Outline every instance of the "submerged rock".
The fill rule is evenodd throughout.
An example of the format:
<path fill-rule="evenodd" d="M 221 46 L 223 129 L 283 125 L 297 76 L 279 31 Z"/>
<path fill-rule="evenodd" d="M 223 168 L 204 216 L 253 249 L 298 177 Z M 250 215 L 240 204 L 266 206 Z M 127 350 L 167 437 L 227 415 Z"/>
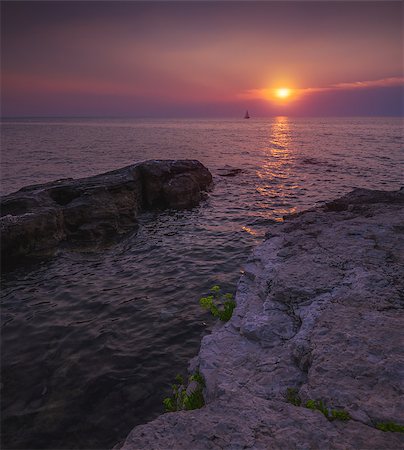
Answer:
<path fill-rule="evenodd" d="M 195 207 L 200 201 L 203 193 L 212 181 L 210 171 L 199 162 L 194 160 L 161 161 L 153 160 L 139 163 L 106 173 L 82 179 L 64 179 L 49 183 L 29 186 L 1 198 L 1 255 L 3 264 L 15 263 L 27 256 L 42 255 L 53 251 L 61 243 L 73 243 L 87 245 L 103 241 L 136 228 L 138 213 L 145 210 L 170 208 L 181 209 Z"/>
<path fill-rule="evenodd" d="M 240 280 L 236 294 L 237 307 L 230 321 L 223 325 L 218 324 L 211 334 L 203 338 L 199 355 L 193 363 L 205 378 L 205 406 L 199 410 L 168 413 L 147 424 L 134 428 L 122 446 L 123 450 L 146 449 L 319 449 L 400 449 L 404 447 L 404 434 L 377 430 L 377 424 L 389 422 L 404 425 L 404 352 L 402 344 L 404 293 L 404 191 L 388 192 L 359 189 L 322 207 L 286 218 L 285 222 L 272 225 L 265 241 L 256 249 L 246 265 L 244 274 Z M 350 420 L 328 420 L 322 412 L 304 407 L 308 400 L 321 400 L 328 410 L 343 410 L 350 414 Z M 288 388 L 292 388 L 301 402 L 289 403 L 287 397 Z"/>
<path fill-rule="evenodd" d="M 217 171 L 218 175 L 224 177 L 233 177 L 237 175 L 242 172 L 242 169 L 238 168 L 230 167 L 231 166 L 226 166 L 223 168 L 219 168 Z"/>

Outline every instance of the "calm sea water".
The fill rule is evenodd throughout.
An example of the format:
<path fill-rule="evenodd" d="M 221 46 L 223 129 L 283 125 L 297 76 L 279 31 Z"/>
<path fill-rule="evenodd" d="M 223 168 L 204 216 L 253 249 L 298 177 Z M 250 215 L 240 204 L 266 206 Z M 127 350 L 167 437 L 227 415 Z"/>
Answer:
<path fill-rule="evenodd" d="M 253 246 L 257 245 L 273 220 L 282 220 L 283 215 L 310 207 L 324 200 L 337 197 L 357 186 L 382 189 L 397 189 L 402 185 L 403 141 L 402 119 L 396 118 L 298 119 L 279 117 L 270 119 L 232 120 L 122 120 L 76 119 L 3 121 L 2 126 L 2 193 L 9 193 L 25 185 L 69 177 L 82 177 L 121 167 L 140 160 L 189 158 L 201 160 L 213 173 L 215 186 L 207 201 L 191 211 L 152 213 L 142 215 L 140 229 L 113 247 L 90 253 L 63 253 L 34 267 L 27 267 L 2 275 L 2 378 L 1 383 L 3 439 L 2 448 L 107 449 L 126 436 L 133 426 L 148 421 L 162 412 L 161 399 L 168 394 L 176 373 L 185 373 L 189 359 L 197 354 L 201 336 L 209 330 L 213 321 L 198 307 L 198 299 L 214 284 L 220 284 L 227 291 L 234 291 L 242 266 Z M 234 178 L 220 177 L 218 169 L 228 166 L 244 169 Z"/>

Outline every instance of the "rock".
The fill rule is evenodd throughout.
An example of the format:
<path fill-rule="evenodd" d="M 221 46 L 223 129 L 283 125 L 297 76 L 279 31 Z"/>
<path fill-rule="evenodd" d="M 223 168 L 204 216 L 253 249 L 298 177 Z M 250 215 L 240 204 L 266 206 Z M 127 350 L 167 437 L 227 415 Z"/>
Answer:
<path fill-rule="evenodd" d="M 263 399 L 253 395 L 236 393 L 223 395 L 214 402 L 199 410 L 167 413 L 148 424 L 138 426 L 131 432 L 122 446 L 117 448 L 124 450 L 144 449 L 153 450 L 204 450 L 208 449 L 219 450 L 225 449 L 238 450 L 246 449 L 261 450 L 274 449 L 278 450 L 302 449 L 306 450 L 317 449 L 393 450 L 402 448 L 399 433 L 385 433 L 357 422 L 351 421 L 345 423 L 328 421 L 320 412 L 296 407 L 287 403 Z"/>
<path fill-rule="evenodd" d="M 136 427 L 121 446 L 122 450 L 147 449 L 268 449 L 399 449 L 404 448 L 403 434 L 377 430 L 376 423 L 393 422 L 404 425 L 403 375 L 404 353 L 402 344 L 404 276 L 403 272 L 404 246 L 404 190 L 396 192 L 371 191 L 360 189 L 332 202 L 337 208 L 325 206 L 289 217 L 282 223 L 273 224 L 269 238 L 256 248 L 238 285 L 236 297 L 237 306 L 230 321 L 223 325 L 217 324 L 212 333 L 203 338 L 199 355 L 193 361 L 194 368 L 198 367 L 206 382 L 205 395 L 206 406 L 198 410 L 164 414 L 150 423 Z M 350 421 L 329 421 L 321 412 L 288 403 L 285 396 L 288 387 L 296 389 L 304 405 L 307 400 L 322 400 L 328 408 L 346 410 L 352 416 Z"/>
<path fill-rule="evenodd" d="M 198 204 L 212 180 L 211 174 L 200 162 L 191 160 L 165 161 L 154 160 L 135 164 L 127 167 L 96 176 L 80 179 L 65 179 L 44 184 L 29 186 L 1 198 L 1 217 L 0 221 L 2 237 L 1 254 L 3 266 L 17 263 L 27 256 L 35 256 L 52 253 L 60 243 L 87 245 L 109 240 L 118 235 L 137 228 L 137 214 L 145 210 L 171 208 L 180 209 L 191 208 Z"/>
<path fill-rule="evenodd" d="M 219 168 L 217 171 L 219 176 L 228 177 L 233 177 L 242 172 L 242 169 L 238 168 L 234 168 L 229 166 L 225 166 L 224 168 Z"/>
<path fill-rule="evenodd" d="M 183 161 L 175 161 L 174 165 L 172 161 L 157 161 L 149 161 L 141 164 L 140 171 L 143 179 L 145 208 L 171 208 L 182 209 L 192 207 L 197 205 L 201 199 L 201 191 L 205 190 L 212 180 L 211 174 L 202 164 L 197 161 L 181 160 Z"/>
<path fill-rule="evenodd" d="M 397 191 L 385 191 L 371 190 L 358 188 L 346 195 L 330 202 L 326 203 L 327 208 L 332 211 L 342 211 L 347 210 L 350 206 L 351 210 L 355 206 L 360 206 L 377 203 L 402 203 L 402 199 L 404 187 Z"/>

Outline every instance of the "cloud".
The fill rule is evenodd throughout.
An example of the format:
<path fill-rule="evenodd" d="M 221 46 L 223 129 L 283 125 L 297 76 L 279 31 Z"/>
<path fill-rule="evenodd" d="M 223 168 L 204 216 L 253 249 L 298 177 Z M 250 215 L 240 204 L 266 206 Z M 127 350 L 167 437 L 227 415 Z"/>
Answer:
<path fill-rule="evenodd" d="M 395 87 L 404 85 L 404 77 L 390 77 L 376 80 L 372 80 L 340 83 L 334 84 L 327 87 L 314 88 L 310 88 L 302 89 L 303 92 L 314 92 L 342 90 L 361 89 L 365 89 L 383 87 Z"/>
<path fill-rule="evenodd" d="M 293 93 L 292 98 L 298 98 L 306 94 L 316 93 L 321 92 L 340 91 L 379 88 L 404 86 L 404 77 L 390 77 L 386 78 L 373 80 L 338 83 L 323 87 L 311 87 L 292 89 Z M 270 100 L 275 98 L 274 89 L 263 88 L 265 89 L 253 89 L 245 91 L 239 94 L 239 99 L 265 99 Z"/>

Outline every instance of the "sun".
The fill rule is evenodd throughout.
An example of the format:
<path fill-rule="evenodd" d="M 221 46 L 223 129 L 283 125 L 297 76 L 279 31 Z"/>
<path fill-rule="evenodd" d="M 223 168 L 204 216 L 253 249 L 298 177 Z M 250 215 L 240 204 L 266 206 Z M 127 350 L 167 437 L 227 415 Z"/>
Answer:
<path fill-rule="evenodd" d="M 288 98 L 291 94 L 291 90 L 288 88 L 282 87 L 284 88 L 279 88 L 275 90 L 275 93 L 276 97 L 281 98 L 279 99 L 284 99 Z"/>
<path fill-rule="evenodd" d="M 286 106 L 298 99 L 300 95 L 299 89 L 288 87 L 280 85 L 282 87 L 271 87 L 257 91 L 261 94 L 260 97 L 265 99 L 270 102 L 280 105 Z"/>

